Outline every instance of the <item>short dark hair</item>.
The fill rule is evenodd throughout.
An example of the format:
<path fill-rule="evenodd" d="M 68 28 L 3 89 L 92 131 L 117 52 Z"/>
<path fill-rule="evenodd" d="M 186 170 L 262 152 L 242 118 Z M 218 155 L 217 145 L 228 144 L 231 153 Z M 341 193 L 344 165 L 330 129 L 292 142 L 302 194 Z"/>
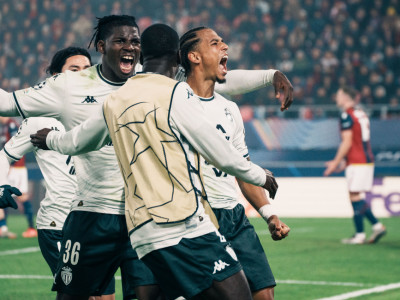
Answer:
<path fill-rule="evenodd" d="M 207 29 L 209 28 L 203 26 L 201 27 L 194 28 L 186 32 L 180 39 L 180 60 L 181 64 L 185 71 L 186 76 L 188 76 L 191 70 L 190 62 L 188 58 L 188 53 L 194 49 L 197 45 L 201 39 L 197 36 L 197 32 L 201 30 Z"/>
<path fill-rule="evenodd" d="M 175 56 L 179 53 L 179 37 L 177 33 L 174 29 L 167 25 L 163 24 L 155 24 L 150 26 L 142 33 L 141 38 L 141 54 L 143 59 L 149 59 L 161 57 L 168 55 Z"/>
<path fill-rule="evenodd" d="M 104 40 L 108 38 L 112 33 L 113 27 L 128 26 L 136 27 L 140 34 L 139 28 L 136 22 L 135 17 L 127 15 L 109 15 L 101 18 L 97 18 L 98 22 L 96 28 L 95 26 L 95 31 L 88 46 L 89 49 L 94 39 L 94 45 L 97 52 L 98 50 L 97 45 L 99 40 Z"/>
<path fill-rule="evenodd" d="M 340 88 L 344 93 L 348 95 L 353 99 L 355 99 L 357 97 L 358 93 L 359 92 L 355 89 L 349 86 L 344 85 L 346 86 L 341 86 Z"/>
<path fill-rule="evenodd" d="M 91 56 L 87 50 L 83 48 L 77 47 L 68 47 L 61 50 L 57 51 L 55 55 L 53 57 L 50 64 L 46 69 L 46 73 L 50 74 L 51 75 L 59 73 L 61 73 L 62 69 L 65 64 L 67 59 L 72 56 L 81 55 L 86 56 L 89 60 L 90 64 L 92 64 L 91 60 Z"/>

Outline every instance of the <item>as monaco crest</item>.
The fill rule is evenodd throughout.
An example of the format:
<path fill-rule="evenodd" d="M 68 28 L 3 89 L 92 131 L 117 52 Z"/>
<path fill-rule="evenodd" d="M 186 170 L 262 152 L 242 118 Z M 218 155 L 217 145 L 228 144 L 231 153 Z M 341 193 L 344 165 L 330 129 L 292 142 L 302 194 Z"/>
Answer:
<path fill-rule="evenodd" d="M 64 268 L 63 266 L 61 273 L 61 277 L 65 285 L 69 285 L 72 279 L 72 269 L 67 266 L 65 266 Z"/>

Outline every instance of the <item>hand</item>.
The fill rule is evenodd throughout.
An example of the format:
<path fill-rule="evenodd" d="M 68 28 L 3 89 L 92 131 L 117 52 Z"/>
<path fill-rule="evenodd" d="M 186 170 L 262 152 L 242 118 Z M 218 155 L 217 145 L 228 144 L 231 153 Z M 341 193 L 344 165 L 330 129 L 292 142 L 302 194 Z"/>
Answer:
<path fill-rule="evenodd" d="M 326 168 L 323 174 L 324 176 L 328 176 L 332 174 L 334 172 L 335 172 L 338 166 L 338 165 L 335 160 L 332 160 L 325 163 Z"/>
<path fill-rule="evenodd" d="M 46 140 L 48 133 L 53 129 L 44 128 L 40 130 L 35 134 L 30 135 L 31 141 L 31 142 L 34 146 L 44 150 L 49 150 L 48 146 L 47 148 Z"/>
<path fill-rule="evenodd" d="M 15 209 L 19 208 L 18 207 L 17 203 L 15 201 L 12 196 L 12 194 L 14 194 L 18 196 L 21 196 L 22 194 L 18 189 L 9 185 L 3 185 L 1 186 L 0 187 L 0 208 L 12 207 Z"/>
<path fill-rule="evenodd" d="M 272 239 L 276 241 L 279 240 L 283 239 L 289 235 L 290 229 L 285 223 L 281 222 L 277 215 L 272 215 L 268 220 L 268 227 L 271 234 Z"/>
<path fill-rule="evenodd" d="M 278 71 L 277 70 L 274 74 L 273 80 L 273 84 L 275 91 L 275 97 L 281 101 L 281 111 L 287 110 L 289 108 L 293 101 L 293 87 L 291 83 L 288 79 L 282 72 Z M 281 89 L 283 92 L 283 99 L 281 96 Z"/>
<path fill-rule="evenodd" d="M 264 169 L 264 170 L 266 174 L 266 181 L 263 187 L 265 189 L 269 192 L 269 194 L 270 198 L 274 199 L 278 188 L 278 185 L 274 177 L 272 172 L 266 169 Z"/>

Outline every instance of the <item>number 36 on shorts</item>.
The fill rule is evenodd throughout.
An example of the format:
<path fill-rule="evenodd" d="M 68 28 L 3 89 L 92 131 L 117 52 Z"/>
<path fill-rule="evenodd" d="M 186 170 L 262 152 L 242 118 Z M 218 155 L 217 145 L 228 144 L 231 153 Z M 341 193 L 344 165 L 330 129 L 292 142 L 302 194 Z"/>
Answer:
<path fill-rule="evenodd" d="M 78 263 L 79 259 L 79 253 L 81 246 L 79 242 L 76 242 L 72 245 L 72 244 L 71 240 L 67 240 L 66 244 L 65 245 L 65 250 L 63 256 L 63 262 L 67 264 L 70 259 L 72 265 L 76 265 Z M 71 247 L 72 246 L 72 250 Z"/>

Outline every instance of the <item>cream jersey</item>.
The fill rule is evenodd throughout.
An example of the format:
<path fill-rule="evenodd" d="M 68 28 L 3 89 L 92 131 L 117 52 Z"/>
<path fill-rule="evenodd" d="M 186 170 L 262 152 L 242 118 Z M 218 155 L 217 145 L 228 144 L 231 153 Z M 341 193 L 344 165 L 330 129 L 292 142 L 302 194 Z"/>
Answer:
<path fill-rule="evenodd" d="M 6 144 L 4 148 L 5 154 L 12 160 L 17 161 L 30 152 L 34 152 L 37 162 L 45 180 L 46 192 L 45 197 L 41 202 L 36 221 L 38 229 L 44 229 L 61 230 L 68 214 L 70 212 L 72 200 L 75 193 L 76 186 L 75 169 L 71 157 L 60 154 L 54 151 L 46 151 L 34 147 L 30 141 L 30 135 L 35 133 L 42 128 L 49 128 L 61 132 L 65 132 L 64 126 L 58 121 L 52 118 L 37 117 L 25 119 L 21 125 L 17 134 L 12 137 Z"/>
<path fill-rule="evenodd" d="M 248 150 L 245 141 L 244 127 L 242 118 L 238 106 L 234 103 L 226 99 L 217 93 L 212 98 L 200 98 L 204 111 L 208 118 L 212 123 L 215 131 L 223 137 L 237 149 L 243 157 L 248 158 Z M 227 173 L 220 170 L 202 158 L 201 161 L 201 166 L 203 173 L 205 187 L 207 194 L 208 200 L 212 208 L 218 208 L 233 209 L 238 203 L 238 195 L 236 187 L 235 177 Z"/>
<path fill-rule="evenodd" d="M 43 116 L 56 118 L 69 130 L 78 125 L 90 117 L 101 105 L 110 92 L 119 88 L 124 83 L 116 83 L 105 79 L 101 72 L 101 65 L 96 65 L 85 70 L 78 72 L 67 72 L 58 74 L 31 88 L 17 91 L 12 94 L 20 114 L 24 117 Z M 78 210 L 112 214 L 124 214 L 123 187 L 123 182 L 112 145 L 108 144 L 98 150 L 74 157 L 77 180 L 77 189 L 72 205 L 72 210 Z"/>

